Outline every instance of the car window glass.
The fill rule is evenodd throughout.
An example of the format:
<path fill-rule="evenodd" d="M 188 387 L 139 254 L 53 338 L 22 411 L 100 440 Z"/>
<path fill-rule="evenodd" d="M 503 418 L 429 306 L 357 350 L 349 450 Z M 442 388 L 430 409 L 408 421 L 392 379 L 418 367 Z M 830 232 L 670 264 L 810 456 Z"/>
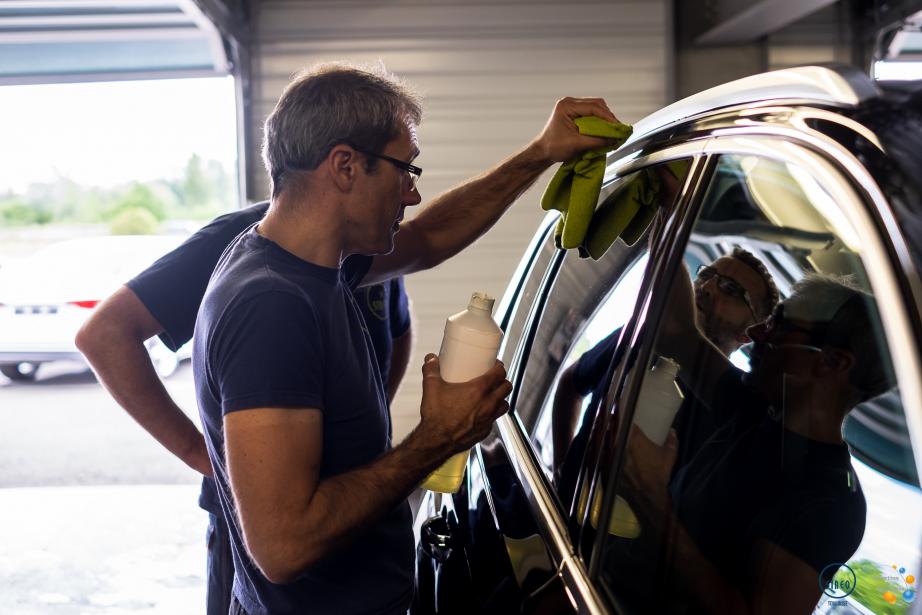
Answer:
<path fill-rule="evenodd" d="M 627 380 L 638 379 L 637 398 L 632 424 L 619 423 L 613 441 L 626 441 L 621 471 L 606 522 L 600 524 L 602 506 L 593 506 L 588 515 L 590 531 L 606 530 L 598 556 L 601 585 L 626 612 L 645 612 L 654 603 L 662 613 L 750 612 L 809 613 L 813 612 L 908 613 L 920 562 L 922 496 L 887 343 L 862 256 L 862 242 L 830 195 L 805 168 L 772 159 L 730 155 L 720 158 L 686 247 L 684 261 L 669 282 L 650 357 L 631 366 Z"/>
<path fill-rule="evenodd" d="M 642 234 L 618 240 L 597 260 L 582 257 L 575 249 L 568 252 L 553 282 L 546 304 L 542 307 L 515 406 L 516 412 L 530 436 L 534 449 L 543 469 L 560 493 L 562 480 L 567 484 L 565 491 L 569 493 L 580 463 L 588 434 L 588 422 L 584 420 L 595 391 L 604 391 L 603 379 L 610 364 L 623 327 L 632 315 L 647 263 L 649 230 L 645 224 Z M 599 211 L 652 182 L 659 187 L 655 194 L 649 195 L 654 212 L 672 207 L 690 166 L 686 159 L 646 169 L 626 176 L 607 185 L 600 196 Z M 583 433 L 576 448 L 570 446 L 582 429 Z M 565 461 L 570 469 L 568 473 L 563 472 Z M 659 185 L 660 176 L 668 179 Z"/>
<path fill-rule="evenodd" d="M 526 277 L 511 304 L 511 313 L 500 350 L 500 357 L 508 369 L 513 365 L 514 354 L 525 330 L 528 320 L 528 316 L 552 260 L 557 252 L 552 236 L 539 246 L 533 260 L 523 272 Z M 503 302 L 507 300 L 504 295 Z"/>

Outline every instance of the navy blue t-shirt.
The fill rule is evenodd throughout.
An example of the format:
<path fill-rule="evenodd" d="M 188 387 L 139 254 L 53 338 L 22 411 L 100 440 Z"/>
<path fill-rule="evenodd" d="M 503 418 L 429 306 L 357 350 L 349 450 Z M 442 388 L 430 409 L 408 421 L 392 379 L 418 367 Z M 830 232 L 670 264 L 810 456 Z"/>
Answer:
<path fill-rule="evenodd" d="M 764 540 L 780 546 L 820 572 L 829 564 L 848 561 L 861 542 L 865 527 L 866 503 L 846 444 L 831 444 L 809 439 L 783 427 L 766 401 L 742 382 L 742 371 L 732 367 L 721 379 L 712 412 L 721 427 L 701 446 L 694 458 L 675 473 L 669 487 L 679 518 L 703 554 L 738 585 L 744 585 L 747 568 L 738 564 L 749 561 L 758 542 Z"/>
<path fill-rule="evenodd" d="M 264 216 L 269 206 L 269 202 L 261 202 L 241 210 L 219 216 L 193 235 L 180 246 L 158 260 L 126 284 L 139 298 L 148 310 L 164 328 L 160 338 L 166 346 L 175 351 L 188 342 L 192 337 L 195 319 L 210 277 L 221 255 L 229 244 L 243 231 Z M 360 288 L 356 294 L 370 333 L 384 382 L 388 379 L 392 339 L 405 333 L 411 323 L 402 277 L 387 282 Z M 212 479 L 204 477 L 199 503 L 202 508 L 217 515 L 221 514 Z M 347 272 L 364 271 L 370 266 L 371 257 L 355 255 L 346 259 L 342 268 Z"/>
<path fill-rule="evenodd" d="M 359 288 L 353 293 L 363 315 L 374 345 L 375 356 L 386 388 L 390 371 L 393 340 L 402 336 L 409 330 L 411 323 L 407 296 L 405 291 L 403 277 L 398 277 L 385 282 Z"/>
<path fill-rule="evenodd" d="M 250 615 L 301 613 L 405 613 L 413 594 L 415 553 L 409 506 L 404 501 L 381 520 L 367 528 L 357 540 L 305 570 L 295 583 L 280 585 L 268 582 L 247 556 L 229 482 L 224 453 L 223 416 L 231 412 L 254 408 L 317 408 L 323 413 L 323 443 L 320 472 L 321 480 L 373 462 L 390 448 L 388 411 L 381 375 L 374 360 L 372 342 L 351 289 L 363 274 L 346 278 L 346 272 L 314 265 L 299 258 L 257 233 L 254 226 L 239 236 L 221 257 L 206 291 L 195 327 L 193 363 L 197 398 L 222 509 L 229 524 L 235 564 L 235 596 Z"/>

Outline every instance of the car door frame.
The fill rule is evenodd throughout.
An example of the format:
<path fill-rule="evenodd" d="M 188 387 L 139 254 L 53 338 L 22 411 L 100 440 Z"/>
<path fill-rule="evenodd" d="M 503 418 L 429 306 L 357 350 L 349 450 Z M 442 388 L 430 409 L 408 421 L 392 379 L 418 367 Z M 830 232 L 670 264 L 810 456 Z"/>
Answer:
<path fill-rule="evenodd" d="M 572 519 L 572 514 L 564 510 L 547 480 L 531 445 L 527 431 L 517 416 L 511 413 L 497 420 L 497 428 L 501 439 L 509 451 L 514 471 L 534 512 L 547 549 L 568 591 L 569 597 L 577 611 L 583 613 L 605 613 L 609 611 L 588 577 L 586 564 L 577 556 L 572 534 L 568 526 Z M 606 184 L 641 169 L 674 160 L 691 159 L 691 166 L 672 208 L 670 220 L 661 232 L 668 233 L 675 213 L 683 211 L 685 202 L 691 196 L 690 188 L 700 175 L 702 142 L 686 142 L 655 150 L 636 151 L 618 165 L 610 166 L 605 178 Z M 517 342 L 513 359 L 508 368 L 513 387 L 510 405 L 514 409 L 542 311 L 552 290 L 554 281 L 565 256 L 565 251 L 561 250 L 553 257 L 546 270 L 539 292 L 530 307 L 521 338 Z M 650 272 L 658 269 L 659 256 L 651 254 L 641 285 L 640 297 L 647 292 L 651 283 Z M 637 307 L 635 303 L 635 311 L 627 326 L 633 328 Z M 661 237 L 654 244 L 660 245 Z"/>
<path fill-rule="evenodd" d="M 922 470 L 922 358 L 919 351 L 920 281 L 919 274 L 908 256 L 908 251 L 887 199 L 875 181 L 854 155 L 841 145 L 817 132 L 782 124 L 745 126 L 723 130 L 721 135 L 707 139 L 702 150 L 705 171 L 693 197 L 687 203 L 681 222 L 666 240 L 669 246 L 661 261 L 666 276 L 672 276 L 681 262 L 706 189 L 720 156 L 728 154 L 751 154 L 800 164 L 822 179 L 821 184 L 826 190 L 833 189 L 833 197 L 849 223 L 864 241 L 862 259 L 873 276 L 869 276 L 873 293 L 878 300 L 880 315 L 903 402 L 916 465 Z M 602 446 L 591 472 L 589 498 L 601 487 L 606 494 L 614 494 L 622 478 L 623 454 L 628 434 L 626 429 L 616 442 Z M 609 429 L 619 401 L 617 392 L 626 379 L 626 369 L 615 373 L 603 406 L 608 409 L 600 421 L 599 438 Z M 656 330 L 667 295 L 657 283 L 645 298 L 653 317 L 645 323 Z M 593 532 L 588 571 L 591 582 L 598 578 L 605 532 Z M 620 405 L 628 421 L 632 419 L 640 386 L 638 381 L 626 385 L 620 394 Z M 639 362 L 649 359 L 653 339 L 638 339 L 636 328 L 627 352 L 637 351 Z M 607 518 L 613 508 L 613 496 L 609 495 L 603 502 L 601 518 Z M 588 506 L 579 525 L 586 530 L 589 515 Z M 605 481 L 602 477 L 603 467 L 613 468 Z M 605 601 L 610 605 L 613 597 L 606 595 Z M 661 275 L 658 280 L 670 279 Z M 906 306 L 915 306 L 914 312 Z"/>

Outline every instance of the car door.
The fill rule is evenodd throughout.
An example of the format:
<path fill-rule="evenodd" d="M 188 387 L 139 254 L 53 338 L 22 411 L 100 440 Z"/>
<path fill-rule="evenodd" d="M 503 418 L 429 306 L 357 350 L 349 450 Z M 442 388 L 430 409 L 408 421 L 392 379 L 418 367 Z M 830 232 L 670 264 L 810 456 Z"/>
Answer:
<path fill-rule="evenodd" d="M 415 519 L 415 534 L 418 538 L 417 563 L 417 591 L 411 611 L 415 614 L 487 612 L 508 612 L 509 608 L 517 609 L 523 598 L 516 580 L 516 570 L 526 558 L 523 540 L 517 550 L 514 536 L 508 542 L 500 528 L 526 524 L 531 517 L 520 515 L 523 504 L 520 488 L 514 483 L 509 458 L 502 441 L 495 431 L 484 442 L 472 449 L 461 488 L 454 494 L 425 493 Z M 549 215 L 539 227 L 494 315 L 505 334 L 499 355 L 511 372 L 517 351 L 524 335 L 528 332 L 532 307 L 541 294 L 546 278 L 555 267 L 559 257 L 551 235 L 555 219 Z"/>
<path fill-rule="evenodd" d="M 903 240 L 893 227 L 885 196 L 848 151 L 824 140 L 749 128 L 748 133 L 709 140 L 704 174 L 681 224 L 673 226 L 649 292 L 639 297 L 638 325 L 623 342 L 623 358 L 610 383 L 592 432 L 572 511 L 579 534 L 575 551 L 587 561 L 587 575 L 607 609 L 628 613 L 798 612 L 908 613 L 915 599 L 922 540 L 922 495 L 918 479 L 920 433 L 919 310 L 912 291 L 919 277 L 906 258 Z M 702 286 L 718 282 L 692 281 L 696 267 L 735 251 L 744 248 L 771 275 L 785 305 L 807 305 L 815 311 L 823 302 L 819 289 L 847 285 L 859 297 L 811 321 L 783 320 L 766 305 L 756 305 L 747 327 L 730 331 L 740 339 L 738 349 L 688 351 L 675 343 L 681 311 L 702 310 Z M 712 420 L 702 434 L 688 427 L 665 443 L 654 443 L 640 427 L 663 409 L 644 391 L 659 357 L 681 355 L 679 383 L 694 402 L 678 411 Z M 735 293 L 737 313 L 750 307 Z M 771 325 L 758 324 L 772 312 Z"/>
<path fill-rule="evenodd" d="M 655 194 L 647 193 L 652 214 L 629 245 L 620 240 L 598 261 L 580 258 L 576 251 L 564 252 L 554 248 L 552 221 L 546 225 L 520 267 L 521 277 L 511 285 L 497 318 L 506 323 L 506 338 L 501 353 L 514 385 L 510 415 L 498 421 L 494 433 L 473 450 L 463 488 L 452 496 L 428 495 L 416 523 L 421 536 L 417 612 L 561 612 L 594 609 L 593 589 L 585 584 L 585 562 L 574 558 L 572 515 L 553 466 L 553 442 L 566 447 L 577 433 L 561 434 L 554 419 L 555 387 L 577 351 L 631 322 L 636 300 L 657 258 L 649 258 L 651 243 L 655 245 L 665 225 L 672 222 L 694 168 L 689 146 L 637 159 L 624 174 L 609 173 L 599 199 L 604 206 L 638 188 L 656 186 Z M 568 423 L 592 423 L 570 416 Z M 592 414 L 587 402 L 583 414 Z"/>

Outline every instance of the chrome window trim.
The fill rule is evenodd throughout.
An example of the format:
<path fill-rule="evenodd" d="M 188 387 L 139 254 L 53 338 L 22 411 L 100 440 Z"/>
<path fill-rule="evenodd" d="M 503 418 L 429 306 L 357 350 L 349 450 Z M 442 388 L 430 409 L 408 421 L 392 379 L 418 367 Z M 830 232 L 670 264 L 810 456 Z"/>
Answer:
<path fill-rule="evenodd" d="M 502 361 L 508 354 L 509 360 L 505 366 L 509 380 L 515 384 L 522 344 L 530 330 L 535 308 L 535 301 L 542 295 L 547 276 L 557 267 L 562 255 L 556 250 L 547 256 L 547 261 L 543 268 L 539 268 L 543 258 L 543 253 L 548 245 L 552 226 L 551 222 L 559 217 L 558 212 L 549 212 L 541 224 L 548 224 L 539 230 L 540 236 L 535 242 L 535 250 L 528 265 L 528 271 L 522 283 L 517 286 L 504 330 L 504 335 L 497 355 Z M 521 303 L 528 293 L 532 279 L 538 279 L 530 305 L 525 306 Z M 523 314 L 522 321 L 515 331 L 509 328 L 517 324 L 519 313 Z M 512 352 L 508 353 L 511 346 Z M 515 400 L 511 397 L 510 402 Z"/>
<path fill-rule="evenodd" d="M 551 558 L 557 567 L 559 576 L 563 579 L 565 591 L 579 613 L 602 615 L 609 612 L 604 601 L 591 582 L 586 568 L 581 559 L 576 556 L 568 537 L 566 522 L 560 515 L 559 509 L 544 480 L 544 473 L 538 466 L 527 439 L 523 436 L 520 423 L 508 414 L 496 421 L 500 437 L 510 453 L 509 458 L 514 471 L 535 514 L 537 523 L 548 546 Z"/>
<path fill-rule="evenodd" d="M 511 322 L 512 316 L 520 306 L 521 291 L 530 275 L 543 245 L 551 228 L 559 216 L 558 212 L 548 212 L 541 221 L 527 248 L 515 270 L 510 282 L 499 301 L 494 316 L 499 322 L 502 329 L 508 334 L 507 327 Z M 504 336 L 504 344 L 507 337 Z M 500 352 L 499 357 L 504 353 Z"/>
<path fill-rule="evenodd" d="M 652 313 L 657 324 L 669 295 L 657 292 L 663 280 L 669 280 L 681 264 L 685 245 L 690 234 L 692 222 L 696 219 L 704 193 L 703 188 L 713 175 L 716 161 L 714 156 L 703 155 L 695 159 L 677 203 L 675 215 L 665 228 L 659 246 L 660 252 L 650 276 L 649 284 L 642 290 L 638 312 Z M 632 420 L 641 386 L 639 379 L 628 380 L 630 367 L 648 362 L 653 350 L 652 341 L 640 340 L 641 328 L 634 326 L 630 333 L 629 348 L 639 348 L 636 357 L 630 364 L 624 362 L 615 369 L 602 403 L 605 417 L 594 424 L 592 437 L 596 437 L 595 429 L 601 429 L 603 436 L 608 431 L 616 401 L 618 387 L 625 383 L 621 396 L 622 412 L 627 412 L 626 420 Z M 583 487 L 583 483 L 588 481 L 587 502 L 593 502 L 597 489 L 604 488 L 610 494 L 616 492 L 615 483 L 620 478 L 629 430 L 624 430 L 615 444 L 602 444 L 586 473 L 582 474 L 576 488 L 578 494 Z M 591 578 L 597 575 L 601 565 L 600 548 L 607 534 L 596 531 L 589 554 L 588 572 Z M 614 499 L 603 495 L 600 518 L 608 518 L 612 513 Z M 610 460 L 614 462 L 607 479 L 603 483 L 602 460 Z M 579 525 L 584 528 L 588 521 L 591 507 L 587 505 Z M 612 603 L 617 599 L 608 592 L 605 597 Z"/>
<path fill-rule="evenodd" d="M 861 256 L 869 273 L 868 277 L 877 302 L 900 392 L 917 470 L 922 477 L 922 360 L 916 347 L 919 342 L 913 320 L 919 318 L 922 306 L 919 275 L 909 257 L 909 253 L 886 199 L 880 189 L 857 159 L 836 143 L 817 138 L 796 138 L 785 129 L 774 128 L 768 133 L 724 136 L 712 139 L 704 149 L 709 154 L 751 154 L 787 161 L 803 166 L 827 189 L 859 237 L 863 239 Z M 893 242 L 895 253 L 891 253 L 881 236 L 882 229 Z M 907 285 L 902 284 L 895 274 L 894 268 L 899 268 Z M 907 300 L 916 308 L 913 316 L 905 309 Z M 873 218 L 867 205 L 872 205 L 878 220 Z M 789 138 L 784 140 L 770 137 L 771 133 Z"/>

